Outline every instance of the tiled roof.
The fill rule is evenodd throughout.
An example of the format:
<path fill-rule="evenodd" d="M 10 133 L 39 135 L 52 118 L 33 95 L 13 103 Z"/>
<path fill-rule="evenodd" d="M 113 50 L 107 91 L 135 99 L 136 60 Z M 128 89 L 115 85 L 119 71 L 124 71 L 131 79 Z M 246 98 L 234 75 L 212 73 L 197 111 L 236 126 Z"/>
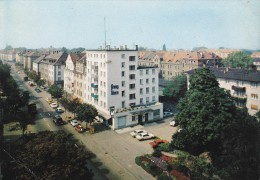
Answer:
<path fill-rule="evenodd" d="M 233 68 L 225 68 L 209 67 L 209 68 L 214 74 L 217 78 L 228 79 L 237 80 L 253 82 L 260 82 L 260 71 L 254 70 L 237 69 Z M 195 73 L 195 69 L 193 70 L 192 70 L 185 72 L 189 74 L 193 74 Z"/>
<path fill-rule="evenodd" d="M 35 60 L 34 59 L 34 63 L 39 63 L 43 60 L 46 55 L 43 55 L 41 56 Z"/>
<path fill-rule="evenodd" d="M 260 58 L 260 52 L 253 52 L 251 55 L 252 58 Z"/>
<path fill-rule="evenodd" d="M 70 56 L 74 64 L 75 62 L 76 64 L 76 61 L 80 60 L 85 54 L 86 53 L 70 53 Z"/>
<path fill-rule="evenodd" d="M 30 51 L 26 53 L 25 56 L 30 57 L 38 57 L 36 56 L 40 57 L 41 55 L 41 53 L 39 52 L 34 51 Z"/>
<path fill-rule="evenodd" d="M 59 52 L 57 53 L 53 53 L 46 56 L 43 60 L 44 63 L 56 64 L 65 64 L 65 62 L 67 58 L 68 54 L 66 53 Z M 52 60 L 55 62 L 51 63 L 50 63 L 49 59 L 50 60 Z"/>

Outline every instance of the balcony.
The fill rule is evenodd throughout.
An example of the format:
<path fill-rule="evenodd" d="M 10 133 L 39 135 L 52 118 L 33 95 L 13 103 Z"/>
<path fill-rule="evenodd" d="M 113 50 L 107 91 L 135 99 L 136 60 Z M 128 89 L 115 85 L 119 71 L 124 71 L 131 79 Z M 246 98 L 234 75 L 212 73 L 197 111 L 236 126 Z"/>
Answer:
<path fill-rule="evenodd" d="M 92 97 L 97 100 L 98 99 L 98 95 L 97 95 L 93 93 L 91 93 L 91 97 Z"/>
<path fill-rule="evenodd" d="M 246 92 L 246 88 L 244 87 L 234 86 L 233 84 L 232 89 L 233 90 L 235 91 Z"/>
<path fill-rule="evenodd" d="M 91 82 L 91 87 L 95 89 L 99 88 L 98 87 L 98 84 L 92 83 Z"/>
<path fill-rule="evenodd" d="M 98 70 L 98 66 L 94 65 L 93 65 L 90 67 L 94 70 Z"/>
<path fill-rule="evenodd" d="M 233 94 L 232 98 L 235 102 L 246 103 L 247 99 L 247 98 L 246 94 L 245 96 L 235 96 L 237 95 L 234 96 Z"/>

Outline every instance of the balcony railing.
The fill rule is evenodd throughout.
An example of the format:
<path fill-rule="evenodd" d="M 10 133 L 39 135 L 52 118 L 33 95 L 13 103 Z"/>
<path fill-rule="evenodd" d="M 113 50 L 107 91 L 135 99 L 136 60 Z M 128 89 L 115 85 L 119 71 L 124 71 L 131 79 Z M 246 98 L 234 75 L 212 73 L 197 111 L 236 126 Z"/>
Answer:
<path fill-rule="evenodd" d="M 98 88 L 98 84 L 91 83 L 91 87 L 97 89 Z"/>
<path fill-rule="evenodd" d="M 97 95 L 93 93 L 91 93 L 91 97 L 95 98 L 93 99 L 98 99 L 98 95 Z"/>
<path fill-rule="evenodd" d="M 245 96 L 232 96 L 232 99 L 237 102 L 244 103 L 246 103 L 247 99 L 247 97 Z"/>

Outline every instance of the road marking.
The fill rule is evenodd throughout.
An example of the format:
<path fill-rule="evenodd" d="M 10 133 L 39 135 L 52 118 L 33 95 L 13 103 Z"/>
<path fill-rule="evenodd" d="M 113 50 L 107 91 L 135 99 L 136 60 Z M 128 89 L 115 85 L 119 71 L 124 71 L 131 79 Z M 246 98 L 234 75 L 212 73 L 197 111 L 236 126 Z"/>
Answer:
<path fill-rule="evenodd" d="M 48 124 L 50 123 L 46 124 L 51 128 L 52 127 Z"/>

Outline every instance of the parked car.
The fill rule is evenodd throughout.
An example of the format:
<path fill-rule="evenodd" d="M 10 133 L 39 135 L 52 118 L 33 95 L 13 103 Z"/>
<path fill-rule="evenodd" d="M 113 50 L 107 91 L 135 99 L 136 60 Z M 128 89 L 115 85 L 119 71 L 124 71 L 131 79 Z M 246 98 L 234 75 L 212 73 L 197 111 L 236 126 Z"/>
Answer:
<path fill-rule="evenodd" d="M 83 125 L 79 124 L 75 126 L 75 130 L 80 133 L 84 132 L 86 130 L 81 126 Z"/>
<path fill-rule="evenodd" d="M 53 121 L 55 124 L 59 126 L 59 125 L 63 125 L 64 123 L 63 119 L 58 115 L 55 115 Z"/>
<path fill-rule="evenodd" d="M 52 98 L 47 98 L 46 100 L 49 104 L 53 103 L 53 102 Z"/>
<path fill-rule="evenodd" d="M 57 108 L 55 111 L 58 113 L 63 113 L 65 111 L 61 108 Z"/>
<path fill-rule="evenodd" d="M 73 127 L 74 127 L 80 123 L 76 120 L 71 120 L 70 122 Z"/>
<path fill-rule="evenodd" d="M 138 129 L 139 130 L 135 130 L 129 134 L 133 137 L 135 137 L 139 134 L 143 133 L 147 133 L 147 131 Z"/>
<path fill-rule="evenodd" d="M 168 143 L 168 141 L 166 140 L 161 139 L 157 139 L 149 143 L 150 144 L 152 148 L 154 148 L 158 147 L 159 144 Z"/>
<path fill-rule="evenodd" d="M 39 93 L 42 91 L 38 88 L 35 88 L 35 90 L 38 94 Z"/>
<path fill-rule="evenodd" d="M 163 112 L 163 117 L 169 117 L 175 115 L 171 112 Z"/>
<path fill-rule="evenodd" d="M 176 127 L 174 126 L 176 126 L 176 122 L 173 120 L 171 121 L 170 122 L 170 126 Z"/>
<path fill-rule="evenodd" d="M 42 86 L 39 87 L 42 89 L 46 89 L 48 87 Z"/>
<path fill-rule="evenodd" d="M 156 137 L 152 134 L 150 133 L 140 133 L 142 134 L 138 134 L 136 137 L 136 139 L 140 140 L 138 141 L 145 140 L 152 139 Z"/>
<path fill-rule="evenodd" d="M 182 130 L 181 128 L 176 131 L 179 133 L 183 130 L 183 128 Z"/>
<path fill-rule="evenodd" d="M 57 108 L 58 107 L 57 103 L 52 103 L 49 105 L 53 108 Z"/>

